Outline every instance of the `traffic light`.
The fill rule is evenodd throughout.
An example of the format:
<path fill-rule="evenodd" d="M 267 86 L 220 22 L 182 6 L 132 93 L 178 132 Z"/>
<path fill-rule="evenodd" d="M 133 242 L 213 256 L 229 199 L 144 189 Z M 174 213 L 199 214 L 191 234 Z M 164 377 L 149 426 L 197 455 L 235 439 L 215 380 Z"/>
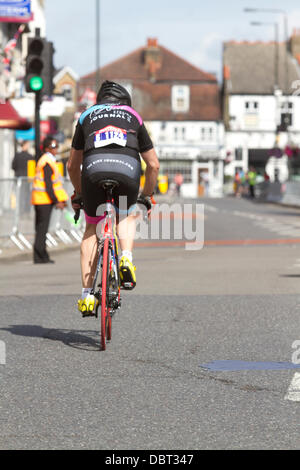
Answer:
<path fill-rule="evenodd" d="M 53 59 L 54 51 L 53 43 L 46 40 L 43 54 L 44 62 L 44 66 L 42 74 L 42 76 L 44 84 L 43 91 L 43 95 L 51 96 L 53 95 L 54 87 L 53 83 L 54 71 Z"/>
<path fill-rule="evenodd" d="M 27 92 L 41 92 L 42 95 L 47 95 L 51 96 L 53 93 L 53 73 L 54 69 L 53 64 L 53 55 L 54 51 L 52 43 L 43 38 L 36 36 L 28 39 L 28 54 L 26 58 L 26 69 L 25 84 Z"/>

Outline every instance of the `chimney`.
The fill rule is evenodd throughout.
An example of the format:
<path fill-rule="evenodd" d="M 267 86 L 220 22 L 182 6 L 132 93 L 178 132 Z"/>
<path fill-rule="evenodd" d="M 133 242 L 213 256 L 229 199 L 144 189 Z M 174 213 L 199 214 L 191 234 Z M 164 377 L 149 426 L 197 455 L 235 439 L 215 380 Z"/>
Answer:
<path fill-rule="evenodd" d="M 294 58 L 295 57 L 299 63 L 300 50 L 300 29 L 298 28 L 294 28 L 293 33 L 291 37 L 289 47 L 290 45 L 290 51 Z"/>
<path fill-rule="evenodd" d="M 144 51 L 143 57 L 143 61 L 145 66 L 147 70 L 150 81 L 155 82 L 157 78 L 157 71 L 161 68 L 162 64 L 162 53 L 159 47 L 157 38 L 148 38 L 146 47 Z"/>

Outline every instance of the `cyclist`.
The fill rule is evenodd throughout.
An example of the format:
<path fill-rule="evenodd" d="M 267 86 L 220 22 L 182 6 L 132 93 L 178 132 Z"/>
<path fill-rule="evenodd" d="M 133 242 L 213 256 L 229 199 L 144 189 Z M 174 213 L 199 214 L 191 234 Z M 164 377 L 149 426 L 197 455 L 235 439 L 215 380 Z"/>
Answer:
<path fill-rule="evenodd" d="M 151 198 L 156 184 L 159 171 L 159 162 L 150 137 L 140 116 L 131 106 L 131 97 L 127 90 L 119 84 L 111 81 L 104 81 L 97 95 L 97 104 L 91 107 L 80 115 L 73 138 L 71 151 L 67 166 L 68 172 L 75 191 L 71 201 L 75 210 L 79 208 L 82 201 L 86 219 L 86 227 L 81 246 L 82 297 L 78 302 L 78 308 L 83 314 L 95 308 L 96 299 L 91 293 L 97 255 L 97 240 L 96 229 L 98 222 L 104 217 L 96 212 L 100 205 L 105 204 L 105 194 L 98 184 L 104 179 L 112 179 L 120 182 L 114 193 L 116 209 L 118 215 L 117 228 L 121 246 L 120 277 L 123 284 L 131 283 L 133 289 L 136 284 L 135 267 L 133 263 L 133 248 L 136 226 L 135 216 L 130 212 L 130 208 L 136 204 L 138 198 L 141 172 L 140 153 L 146 164 L 145 181 L 144 188 L 138 199 L 151 209 Z M 120 196 L 127 196 L 125 209 L 119 202 Z"/>

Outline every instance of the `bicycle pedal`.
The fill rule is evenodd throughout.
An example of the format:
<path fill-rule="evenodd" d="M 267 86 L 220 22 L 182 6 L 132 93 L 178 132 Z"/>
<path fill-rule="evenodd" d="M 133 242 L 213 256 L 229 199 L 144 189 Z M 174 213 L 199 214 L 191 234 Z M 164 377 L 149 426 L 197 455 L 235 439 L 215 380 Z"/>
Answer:
<path fill-rule="evenodd" d="M 122 287 L 126 290 L 133 290 L 135 286 L 135 283 L 131 282 L 124 282 L 122 285 Z"/>

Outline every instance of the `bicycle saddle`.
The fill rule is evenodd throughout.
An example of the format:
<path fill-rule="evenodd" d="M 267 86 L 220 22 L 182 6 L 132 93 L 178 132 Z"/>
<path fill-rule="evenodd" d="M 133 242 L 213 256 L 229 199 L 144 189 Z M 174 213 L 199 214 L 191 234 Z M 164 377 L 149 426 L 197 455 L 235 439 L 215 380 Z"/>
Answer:
<path fill-rule="evenodd" d="M 116 187 L 119 186 L 119 182 L 115 180 L 111 180 L 107 179 L 100 182 L 100 186 L 105 190 L 112 190 Z"/>

